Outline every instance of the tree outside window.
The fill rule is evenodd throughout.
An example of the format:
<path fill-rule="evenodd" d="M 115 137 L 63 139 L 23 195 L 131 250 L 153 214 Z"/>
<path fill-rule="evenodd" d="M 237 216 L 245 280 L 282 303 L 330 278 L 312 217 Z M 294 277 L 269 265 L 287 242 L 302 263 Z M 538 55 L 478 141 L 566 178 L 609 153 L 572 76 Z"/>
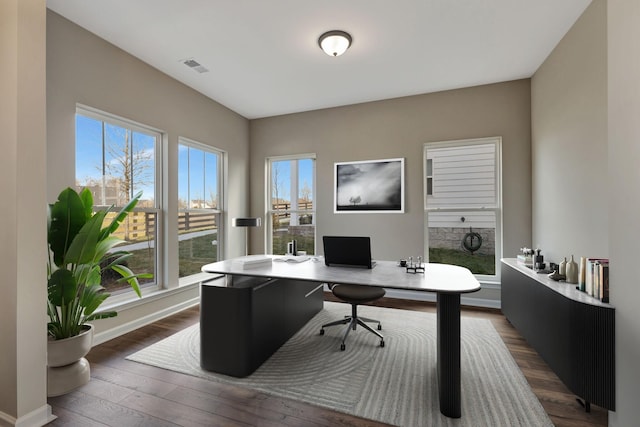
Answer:
<path fill-rule="evenodd" d="M 296 240 L 298 250 L 303 250 L 310 254 L 315 254 L 315 208 L 314 197 L 315 175 L 315 155 L 304 155 L 303 156 L 281 157 L 268 159 L 267 164 L 269 180 L 267 215 L 270 219 L 270 229 L 267 247 L 274 254 L 285 254 L 287 250 L 287 243 L 292 240 Z"/>
<path fill-rule="evenodd" d="M 158 229 L 157 225 L 159 210 L 156 200 L 156 152 L 160 138 L 160 134 L 150 129 L 91 110 L 78 108 L 76 114 L 76 189 L 88 188 L 92 192 L 95 205 L 94 210 L 104 209 L 109 206 L 121 207 L 126 205 L 134 195 L 141 191 L 142 195 L 139 203 L 121 224 L 115 235 L 125 240 L 127 243 L 118 247 L 132 252 L 133 256 L 126 261 L 131 269 L 137 272 L 152 274 L 153 278 L 141 280 L 141 285 L 146 286 L 156 284 L 157 260 L 156 244 Z M 115 278 L 103 277 L 103 284 L 110 292 L 131 291 L 128 287 L 116 282 Z M 104 220 L 111 221 L 109 216 Z"/>
<path fill-rule="evenodd" d="M 222 169 L 224 152 L 205 145 L 180 137 L 178 168 L 178 217 L 179 277 L 183 278 L 200 273 L 202 265 L 221 260 L 221 221 L 222 207 L 221 203 L 222 183 Z"/>

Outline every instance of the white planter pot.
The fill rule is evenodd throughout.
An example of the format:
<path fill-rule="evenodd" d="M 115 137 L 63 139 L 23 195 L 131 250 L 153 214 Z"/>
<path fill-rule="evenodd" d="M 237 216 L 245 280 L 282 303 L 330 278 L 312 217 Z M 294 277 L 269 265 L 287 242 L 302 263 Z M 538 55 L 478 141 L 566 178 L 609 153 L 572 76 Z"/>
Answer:
<path fill-rule="evenodd" d="M 87 383 L 90 378 L 90 370 L 89 363 L 84 357 L 90 350 L 92 346 L 93 332 L 93 327 L 90 325 L 86 325 L 86 329 L 77 336 L 59 340 L 48 340 L 48 375 L 47 396 L 56 396 L 65 394 Z"/>

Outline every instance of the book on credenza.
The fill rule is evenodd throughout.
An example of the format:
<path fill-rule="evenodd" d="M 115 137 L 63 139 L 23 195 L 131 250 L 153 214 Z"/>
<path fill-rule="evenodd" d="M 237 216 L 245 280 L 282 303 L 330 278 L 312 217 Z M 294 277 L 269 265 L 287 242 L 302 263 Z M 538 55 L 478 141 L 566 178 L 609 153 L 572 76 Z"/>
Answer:
<path fill-rule="evenodd" d="M 599 299 L 603 302 L 609 303 L 609 266 L 608 262 L 600 262 L 599 267 Z"/>
<path fill-rule="evenodd" d="M 589 260 L 591 259 L 587 259 L 586 263 L 585 284 L 584 292 L 585 292 L 589 295 L 593 295 L 593 287 L 594 267 L 594 263 Z"/>
<path fill-rule="evenodd" d="M 604 302 L 608 302 L 609 298 L 609 281 L 608 277 L 609 267 L 609 258 L 587 258 L 586 265 L 585 290 L 587 294 L 596 298 Z"/>

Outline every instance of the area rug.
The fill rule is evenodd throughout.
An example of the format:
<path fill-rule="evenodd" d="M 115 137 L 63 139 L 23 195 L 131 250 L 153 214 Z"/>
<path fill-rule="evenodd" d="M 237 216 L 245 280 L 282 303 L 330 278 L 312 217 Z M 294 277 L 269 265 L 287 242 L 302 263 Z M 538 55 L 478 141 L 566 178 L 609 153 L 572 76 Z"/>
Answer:
<path fill-rule="evenodd" d="M 489 320 L 466 317 L 461 318 L 462 419 L 453 419 L 443 416 L 439 410 L 436 364 L 436 315 L 431 313 L 366 306 L 359 307 L 359 314 L 382 321 L 385 347 L 379 347 L 379 339 L 361 328 L 351 332 L 348 338 L 346 351 L 340 351 L 341 326 L 327 328 L 324 335 L 319 335 L 320 325 L 350 314 L 350 306 L 326 301 L 324 308 L 254 373 L 247 378 L 235 378 L 202 370 L 199 365 L 199 325 L 195 325 L 127 357 L 130 360 L 211 380 L 243 386 L 270 394 L 313 404 L 361 417 L 399 426 L 549 426 L 553 425 L 498 334 Z"/>

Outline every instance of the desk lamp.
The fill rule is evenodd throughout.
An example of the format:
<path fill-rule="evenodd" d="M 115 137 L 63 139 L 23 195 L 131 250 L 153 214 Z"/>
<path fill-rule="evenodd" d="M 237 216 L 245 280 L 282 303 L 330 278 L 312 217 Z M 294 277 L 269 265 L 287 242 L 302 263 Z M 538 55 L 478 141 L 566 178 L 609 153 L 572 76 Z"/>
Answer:
<path fill-rule="evenodd" d="M 232 227 L 244 227 L 245 229 L 245 255 L 248 255 L 248 230 L 246 230 L 247 227 L 257 227 L 261 226 L 261 218 L 257 217 L 248 217 L 244 218 L 232 218 Z"/>

